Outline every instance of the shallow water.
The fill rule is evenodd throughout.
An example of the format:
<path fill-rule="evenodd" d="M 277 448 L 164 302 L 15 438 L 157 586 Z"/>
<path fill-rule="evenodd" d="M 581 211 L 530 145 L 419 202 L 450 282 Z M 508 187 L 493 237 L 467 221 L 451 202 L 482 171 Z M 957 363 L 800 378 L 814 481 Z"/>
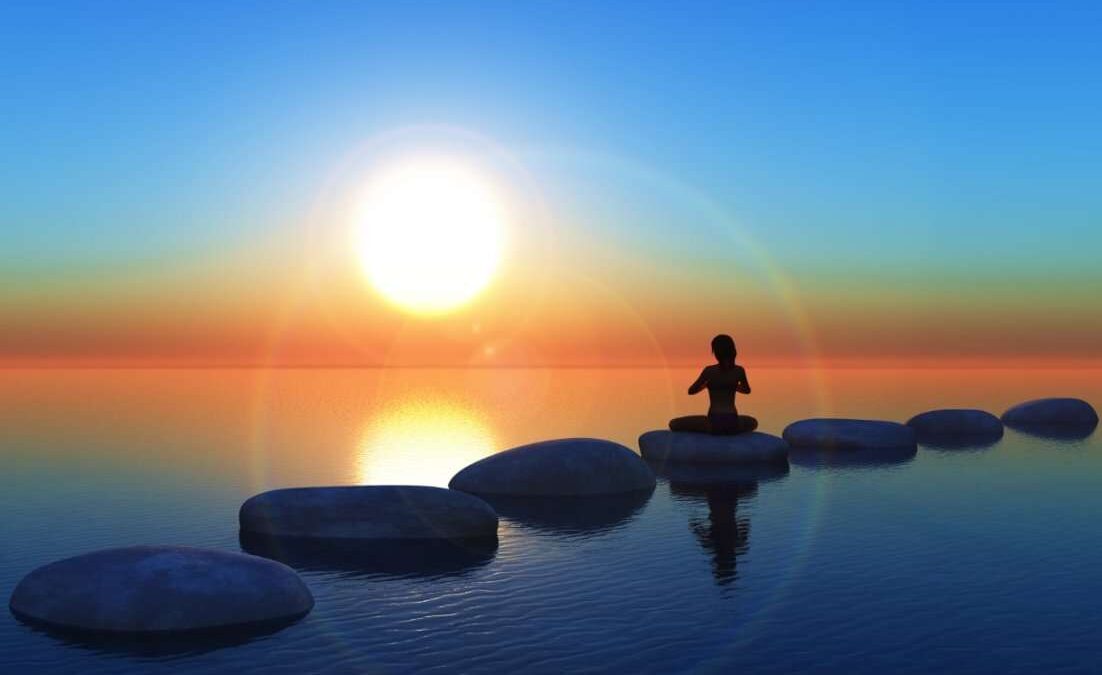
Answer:
<path fill-rule="evenodd" d="M 1001 442 L 983 449 L 944 451 L 922 448 L 914 459 L 841 464 L 799 457 L 788 472 L 744 476 L 722 490 L 704 491 L 663 479 L 650 498 L 602 506 L 599 513 L 504 508 L 497 551 L 437 564 L 336 565 L 308 557 L 299 564 L 318 601 L 313 613 L 296 625 L 269 635 L 225 643 L 144 646 L 66 641 L 0 615 L 0 670 L 7 672 L 216 672 L 601 671 L 930 672 L 1096 672 L 1102 637 L 1099 517 L 1102 512 L 1102 432 L 1080 441 L 1043 440 L 1008 430 Z M 634 446 L 637 435 L 675 415 L 697 413 L 705 402 L 683 395 L 695 372 L 679 370 L 86 370 L 0 371 L 0 590 L 7 596 L 24 573 L 43 563 L 98 548 L 145 543 L 181 544 L 239 550 L 236 514 L 241 501 L 259 490 L 294 485 L 369 483 L 444 484 L 459 468 L 500 448 L 551 437 L 600 436 Z M 998 413 L 1014 402 L 1046 395 L 1071 395 L 1102 403 L 1101 371 L 751 370 L 755 393 L 739 405 L 773 433 L 802 416 L 837 415 L 903 419 L 933 407 L 982 407 Z"/>

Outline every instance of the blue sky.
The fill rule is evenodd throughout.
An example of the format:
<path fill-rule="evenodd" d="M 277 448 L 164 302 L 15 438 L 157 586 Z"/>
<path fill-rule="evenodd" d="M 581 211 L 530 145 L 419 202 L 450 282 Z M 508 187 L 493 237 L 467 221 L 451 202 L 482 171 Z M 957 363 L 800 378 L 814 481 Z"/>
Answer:
<path fill-rule="evenodd" d="M 1102 134 L 1096 115 L 1102 107 L 1102 6 L 1095 3 L 932 2 L 598 3 L 553 2 L 457 3 L 27 3 L 6 3 L 0 25 L 2 94 L 0 244 L 4 266 L 43 266 L 200 254 L 295 225 L 308 210 L 328 170 L 351 146 L 409 124 L 443 124 L 476 131 L 528 158 L 535 178 L 568 201 L 577 170 L 539 157 L 578 150 L 653 168 L 728 208 L 783 265 L 828 273 L 839 267 L 908 274 L 931 264 L 992 274 L 1074 275 L 1097 282 L 1096 257 L 1102 243 Z M 653 240 L 676 239 L 685 213 L 675 203 L 638 215 Z M 633 185 L 606 174 L 609 195 L 630 203 Z M 576 198 L 579 212 L 600 212 L 602 195 Z M 631 236 L 607 221 L 608 237 Z"/>

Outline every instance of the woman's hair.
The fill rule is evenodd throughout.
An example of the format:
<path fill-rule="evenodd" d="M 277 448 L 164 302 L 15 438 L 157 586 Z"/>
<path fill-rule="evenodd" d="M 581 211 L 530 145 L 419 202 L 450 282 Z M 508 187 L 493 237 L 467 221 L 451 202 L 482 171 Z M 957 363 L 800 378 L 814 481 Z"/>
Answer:
<path fill-rule="evenodd" d="M 717 360 L 721 363 L 734 363 L 737 353 L 735 342 L 731 336 L 725 334 L 721 334 L 714 337 L 711 342 L 711 349 Z"/>

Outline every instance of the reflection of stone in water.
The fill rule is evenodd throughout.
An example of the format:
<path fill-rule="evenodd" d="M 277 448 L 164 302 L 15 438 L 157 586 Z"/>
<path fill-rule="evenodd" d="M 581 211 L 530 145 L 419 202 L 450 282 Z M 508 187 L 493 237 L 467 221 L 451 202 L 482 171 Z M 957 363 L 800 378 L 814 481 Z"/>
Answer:
<path fill-rule="evenodd" d="M 649 465 L 659 479 L 665 480 L 677 488 L 673 490 L 675 495 L 687 496 L 695 493 L 702 494 L 709 487 L 728 487 L 746 484 L 756 484 L 784 478 L 789 472 L 789 466 L 787 462 L 733 464 L 648 461 Z"/>
<path fill-rule="evenodd" d="M 534 496 L 530 497 L 491 495 L 478 495 L 496 509 L 500 516 L 529 529 L 564 535 L 578 535 L 583 536 L 597 534 L 616 528 L 630 521 L 650 499 L 653 489 L 613 495 L 587 496 Z"/>
<path fill-rule="evenodd" d="M 66 645 L 100 654 L 146 659 L 166 659 L 199 655 L 223 649 L 240 646 L 281 631 L 296 623 L 299 619 L 286 619 L 239 627 L 224 627 L 180 633 L 160 633 L 156 632 L 137 634 L 102 632 L 85 632 L 30 622 L 25 624 L 32 630 L 48 636 Z"/>
<path fill-rule="evenodd" d="M 241 531 L 238 536 L 242 550 L 248 553 L 276 560 L 302 571 L 344 572 L 353 575 L 379 575 L 422 577 L 461 575 L 488 564 L 495 556 L 498 546 L 498 538 L 443 540 L 385 540 L 319 539 L 296 537 L 278 537 Z"/>
<path fill-rule="evenodd" d="M 1006 425 L 1016 432 L 1035 437 L 1055 441 L 1072 442 L 1084 440 L 1093 435 L 1098 425 L 1097 421 L 1077 424 L 1063 425 L 1027 424 Z"/>
<path fill-rule="evenodd" d="M 400 400 L 385 408 L 368 424 L 359 458 L 358 481 L 364 484 L 396 484 L 446 486 L 454 474 L 464 467 L 497 451 L 497 443 L 483 415 L 467 403 L 448 398 L 435 397 Z"/>
<path fill-rule="evenodd" d="M 814 469 L 836 469 L 888 467 L 905 464 L 913 460 L 917 453 L 917 447 L 903 447 L 899 448 L 839 449 L 791 448 L 789 454 L 789 461 L 799 467 Z"/>

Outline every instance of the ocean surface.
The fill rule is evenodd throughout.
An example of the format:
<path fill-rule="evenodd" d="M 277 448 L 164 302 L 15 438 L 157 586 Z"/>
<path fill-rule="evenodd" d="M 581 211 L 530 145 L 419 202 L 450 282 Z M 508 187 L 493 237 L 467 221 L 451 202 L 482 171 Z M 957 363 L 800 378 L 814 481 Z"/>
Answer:
<path fill-rule="evenodd" d="M 662 479 L 652 495 L 595 513 L 519 513 L 501 520 L 498 549 L 459 564 L 417 560 L 381 565 L 304 560 L 299 566 L 318 603 L 303 621 L 274 633 L 242 640 L 159 645 L 71 640 L 35 630 L 0 612 L 0 672 L 66 673 L 601 672 L 1087 673 L 1102 670 L 1102 431 L 1082 440 L 1047 440 L 1010 431 L 990 447 L 947 451 L 922 447 L 914 458 L 842 462 L 820 456 L 794 458 L 789 471 L 748 475 L 723 488 L 704 490 Z M 637 450 L 636 437 L 673 416 L 704 411 L 706 400 L 684 394 L 695 369 L 98 370 L 0 370 L 0 589 L 6 598 L 22 576 L 43 563 L 101 548 L 139 544 L 175 544 L 240 550 L 236 513 L 243 499 L 263 490 L 289 486 L 353 484 L 445 484 L 460 467 L 503 448 L 542 439 L 578 436 L 610 438 Z M 779 433 L 791 420 L 830 415 L 899 420 L 936 407 L 981 407 L 998 414 L 1015 402 L 1050 395 L 1079 396 L 1102 408 L 1102 370 L 851 370 L 757 369 L 749 366 L 754 394 L 740 399 L 740 411 L 759 417 L 764 431 Z"/>

